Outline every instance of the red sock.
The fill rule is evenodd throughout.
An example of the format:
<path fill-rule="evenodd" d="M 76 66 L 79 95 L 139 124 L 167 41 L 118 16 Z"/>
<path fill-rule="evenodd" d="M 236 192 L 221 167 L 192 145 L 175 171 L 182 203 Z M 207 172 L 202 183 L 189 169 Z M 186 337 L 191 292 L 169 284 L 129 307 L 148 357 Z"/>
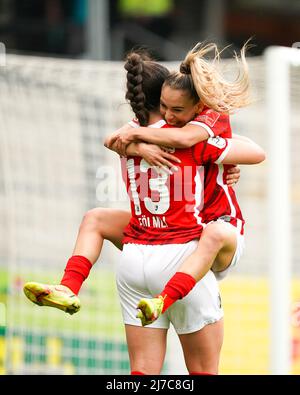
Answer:
<path fill-rule="evenodd" d="M 72 290 L 76 295 L 78 294 L 83 282 L 87 278 L 92 267 L 91 263 L 88 259 L 83 256 L 76 255 L 71 257 L 68 261 L 66 266 L 64 275 L 60 283 L 62 285 L 66 286 Z"/>
<path fill-rule="evenodd" d="M 160 294 L 164 299 L 164 306 L 162 311 L 163 313 L 174 303 L 179 299 L 181 299 L 189 293 L 195 285 L 196 283 L 195 279 L 187 273 L 180 272 L 176 272 L 174 276 L 169 280 L 164 289 Z"/>
<path fill-rule="evenodd" d="M 131 375 L 145 375 L 145 374 L 139 371 L 131 371 Z"/>

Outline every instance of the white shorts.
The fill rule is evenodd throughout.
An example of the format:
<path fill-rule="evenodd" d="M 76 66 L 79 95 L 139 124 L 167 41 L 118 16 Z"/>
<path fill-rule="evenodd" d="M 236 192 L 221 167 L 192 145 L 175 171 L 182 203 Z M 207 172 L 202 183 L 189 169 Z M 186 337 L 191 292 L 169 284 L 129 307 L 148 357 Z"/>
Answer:
<path fill-rule="evenodd" d="M 191 254 L 196 248 L 198 244 L 198 240 L 194 240 L 185 244 L 150 245 L 125 244 L 121 255 L 121 259 L 117 267 L 117 284 L 124 323 L 130 325 L 141 326 L 140 320 L 136 317 L 137 311 L 136 307 L 141 298 L 153 298 L 163 290 L 167 282 L 175 273 L 183 262 L 185 258 Z M 178 334 L 186 334 L 195 332 L 201 329 L 208 324 L 216 322 L 223 317 L 223 312 L 218 284 L 214 274 L 210 270 L 195 286 L 187 296 L 175 303 L 151 325 L 148 327 L 157 328 L 163 328 L 168 329 L 171 322 L 175 330 Z"/>
<path fill-rule="evenodd" d="M 214 272 L 216 279 L 219 281 L 223 280 L 231 270 L 234 266 L 236 266 L 240 259 L 243 253 L 245 246 L 244 234 L 242 236 L 238 228 L 231 224 L 228 225 L 232 226 L 235 229 L 237 238 L 237 245 L 235 253 L 230 264 L 225 270 L 218 272 Z M 218 219 L 217 221 L 223 221 L 222 219 Z"/>

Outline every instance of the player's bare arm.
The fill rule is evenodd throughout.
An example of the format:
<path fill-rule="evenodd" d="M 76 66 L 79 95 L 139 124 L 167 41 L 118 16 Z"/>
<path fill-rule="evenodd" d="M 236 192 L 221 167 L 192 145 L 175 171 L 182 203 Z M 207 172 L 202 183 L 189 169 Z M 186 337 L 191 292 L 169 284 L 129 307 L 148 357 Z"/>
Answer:
<path fill-rule="evenodd" d="M 163 131 L 160 129 L 155 130 L 152 128 L 145 127 L 133 128 L 129 130 L 124 133 L 120 133 L 119 138 L 124 145 L 125 145 L 132 141 L 143 141 L 154 144 L 177 148 L 188 148 L 199 142 L 203 141 L 209 138 L 209 134 L 203 127 L 196 125 L 190 125 L 190 124 L 179 128 L 175 127 L 169 128 L 164 128 Z"/>
<path fill-rule="evenodd" d="M 167 169 L 167 172 L 172 173 L 168 169 L 176 170 L 176 163 L 180 163 L 180 159 L 166 151 L 161 147 L 154 144 L 150 144 L 141 142 L 139 143 L 131 143 L 127 146 L 126 151 L 126 156 L 140 156 L 148 162 L 152 166 L 156 166 Z"/>
<path fill-rule="evenodd" d="M 120 137 L 121 136 L 126 135 L 128 132 L 129 136 L 131 134 L 130 132 L 136 130 L 128 123 L 127 123 L 120 128 L 114 132 L 109 134 L 105 139 L 104 144 L 105 147 L 115 151 L 116 147 L 115 143 L 117 142 Z M 114 146 L 114 149 L 111 147 Z M 134 140 L 132 138 L 132 140 L 130 142 Z"/>
<path fill-rule="evenodd" d="M 157 166 L 165 169 L 169 172 L 168 168 L 172 169 L 176 169 L 175 163 L 180 163 L 180 160 L 175 156 L 166 151 L 162 148 L 156 145 L 142 142 L 137 142 L 131 143 L 125 147 L 125 152 L 120 145 L 120 141 L 113 138 L 122 130 L 128 130 L 129 128 L 134 129 L 129 125 L 125 125 L 124 127 L 115 132 L 108 136 L 106 140 L 104 145 L 121 156 L 138 156 L 142 157 L 152 166 Z"/>
<path fill-rule="evenodd" d="M 260 163 L 264 161 L 266 157 L 264 150 L 259 145 L 252 141 L 248 142 L 238 139 L 232 138 L 234 139 L 230 139 L 230 148 L 227 153 L 225 157 L 222 161 L 223 164 L 256 164 Z"/>
<path fill-rule="evenodd" d="M 233 133 L 232 136 L 233 139 L 235 139 L 250 143 L 256 144 L 254 141 L 249 138 L 245 136 L 240 135 L 235 133 Z"/>

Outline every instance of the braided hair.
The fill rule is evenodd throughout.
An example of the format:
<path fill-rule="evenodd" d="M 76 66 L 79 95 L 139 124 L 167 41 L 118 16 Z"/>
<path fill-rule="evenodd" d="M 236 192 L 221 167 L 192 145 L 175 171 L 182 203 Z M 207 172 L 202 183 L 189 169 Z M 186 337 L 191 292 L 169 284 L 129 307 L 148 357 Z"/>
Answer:
<path fill-rule="evenodd" d="M 147 53 L 145 53 L 134 51 L 127 55 L 124 67 L 127 72 L 127 90 L 125 98 L 129 103 L 133 111 L 141 126 L 147 126 L 149 121 L 149 113 L 152 111 L 159 111 L 161 90 L 163 83 L 169 74 L 169 70 L 165 67 L 153 61 Z"/>

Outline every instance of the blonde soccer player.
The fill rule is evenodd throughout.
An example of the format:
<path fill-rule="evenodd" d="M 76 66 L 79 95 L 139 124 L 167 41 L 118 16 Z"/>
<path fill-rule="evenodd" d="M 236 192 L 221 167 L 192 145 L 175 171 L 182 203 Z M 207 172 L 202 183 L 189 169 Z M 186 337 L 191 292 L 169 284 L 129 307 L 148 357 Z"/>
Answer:
<path fill-rule="evenodd" d="M 202 181 L 198 176 L 198 166 L 211 164 L 258 163 L 264 159 L 264 151 L 254 143 L 240 140 L 211 137 L 207 141 L 195 144 L 192 148 L 176 150 L 176 155 L 180 160 L 177 173 L 171 175 L 167 170 L 154 168 L 142 158 L 128 156 L 123 162 L 124 178 L 130 198 L 132 215 L 129 223 L 124 232 L 124 245 L 120 262 L 117 269 L 117 284 L 120 297 L 132 372 L 140 374 L 160 374 L 166 349 L 166 336 L 170 323 L 174 326 L 182 345 L 187 368 L 190 374 L 217 374 L 219 357 L 223 339 L 223 316 L 217 280 L 212 271 L 208 271 L 195 286 L 195 278 L 184 272 L 175 280 L 173 276 L 177 274 L 182 262 L 194 253 L 198 244 L 198 238 L 203 232 L 203 225 L 199 219 L 197 188 Z M 149 123 L 152 129 L 163 135 L 168 125 L 162 120 L 158 110 L 147 102 L 148 96 L 145 92 L 145 88 L 153 85 L 149 82 L 155 76 L 138 57 L 132 57 L 128 63 L 128 97 L 139 121 Z M 165 314 L 159 314 L 154 320 L 143 311 L 140 304 L 142 325 L 149 325 L 144 329 L 136 320 L 137 300 L 153 301 L 152 296 L 157 294 L 170 277 L 178 290 L 186 292 L 183 288 L 188 289 L 188 295 L 170 306 Z M 180 193 L 187 184 L 189 194 Z M 179 171 L 181 178 L 175 178 Z M 219 124 L 226 124 L 223 119 Z M 178 193 L 182 198 L 177 199 Z"/>
<path fill-rule="evenodd" d="M 89 275 L 91 269 L 98 259 L 101 253 L 104 240 L 108 240 L 121 250 L 123 246 L 124 230 L 128 224 L 131 216 L 129 211 L 123 210 L 97 207 L 86 212 L 80 225 L 77 238 L 72 255 L 68 260 L 60 284 L 44 284 L 32 281 L 25 284 L 24 289 L 25 294 L 32 302 L 41 306 L 48 306 L 60 309 L 70 314 L 80 311 L 81 303 L 78 295 L 83 283 Z M 182 144 L 189 144 L 192 139 L 195 143 L 209 138 L 208 130 L 212 134 L 225 133 L 229 125 L 227 124 L 219 129 L 220 121 L 215 125 L 206 122 L 207 110 L 199 114 L 199 106 L 187 99 L 184 110 L 177 113 L 178 126 L 182 126 L 199 115 L 202 121 L 198 123 L 199 127 L 195 127 L 190 123 L 183 127 L 182 132 L 175 136 L 175 141 L 180 140 Z M 128 153 L 142 157 L 150 164 L 163 167 L 173 168 L 178 160 L 175 156 L 156 145 L 141 142 L 130 144 Z M 229 187 L 239 180 L 239 168 L 230 166 L 226 171 L 226 182 Z M 153 97 L 160 95 L 161 85 L 152 86 Z M 117 132 L 128 130 L 126 125 Z M 133 121 L 129 125 L 138 126 Z M 149 128 L 155 135 L 155 129 Z M 165 79 L 169 72 L 164 75 Z M 170 93 L 173 95 L 177 90 Z M 157 64 L 157 69 L 161 67 Z"/>
<path fill-rule="evenodd" d="M 195 126 L 194 130 L 195 134 L 185 137 L 182 129 L 170 129 L 164 134 L 145 128 L 140 128 L 112 135 L 109 144 L 113 142 L 121 153 L 129 142 L 142 140 L 151 143 L 160 144 L 180 148 L 193 145 L 197 140 L 197 127 L 205 128 L 210 136 L 231 137 L 231 130 L 229 120 L 229 113 L 248 104 L 248 90 L 249 86 L 247 66 L 244 47 L 241 54 L 243 70 L 241 77 L 234 85 L 221 78 L 214 63 L 210 63 L 205 60 L 205 55 L 213 50 L 218 58 L 218 52 L 216 46 L 212 44 L 205 46 L 198 45 L 188 53 L 180 68 L 180 72 L 173 73 L 168 77 L 163 86 L 160 105 L 162 114 L 170 126 L 180 126 L 185 116 L 193 105 L 198 107 L 198 115 L 190 124 Z M 222 279 L 238 262 L 242 254 L 244 246 L 244 220 L 234 190 L 226 185 L 225 179 L 228 169 L 223 163 L 205 165 L 202 173 L 203 179 L 203 194 L 198 197 L 198 206 L 196 210 L 197 220 L 205 229 L 198 244 L 197 248 L 183 263 L 179 269 L 155 298 L 143 298 L 139 303 L 140 315 L 143 325 L 148 325 L 158 318 L 160 314 L 165 312 L 173 303 L 187 295 L 197 282 L 210 270 L 214 272 L 217 279 Z M 240 135 L 234 138 L 244 139 Z"/>

